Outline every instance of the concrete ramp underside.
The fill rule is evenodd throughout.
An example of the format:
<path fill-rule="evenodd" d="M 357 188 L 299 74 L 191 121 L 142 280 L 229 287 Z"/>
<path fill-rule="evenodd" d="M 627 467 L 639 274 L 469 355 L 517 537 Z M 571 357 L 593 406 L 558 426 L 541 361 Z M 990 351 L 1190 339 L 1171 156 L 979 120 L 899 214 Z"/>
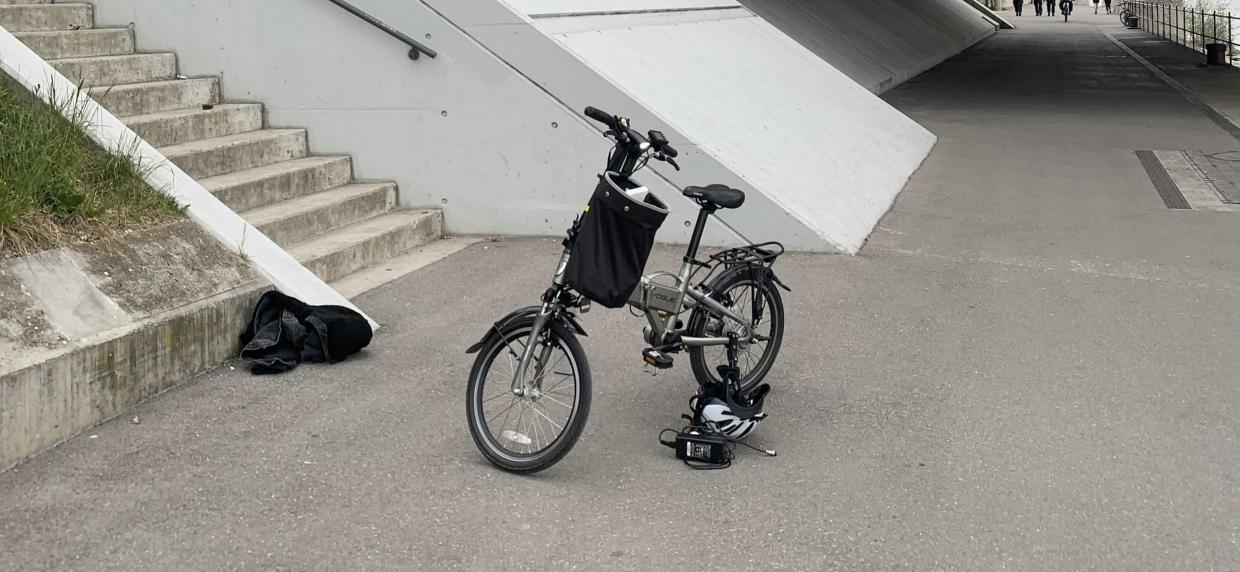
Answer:
<path fill-rule="evenodd" d="M 995 23 L 964 0 L 741 0 L 744 5 L 870 90 L 880 93 L 912 78 L 962 51 L 995 32 Z"/>
<path fill-rule="evenodd" d="M 525 0 L 512 5 L 531 18 L 532 24 L 602 78 L 576 77 L 573 82 L 607 81 L 676 133 L 672 143 L 694 150 L 685 161 L 686 173 L 692 174 L 699 163 L 717 162 L 750 197 L 742 213 L 722 213 L 734 226 L 755 238 L 786 240 L 800 249 L 856 252 L 934 144 L 934 136 L 784 33 L 734 2 L 689 2 L 685 8 L 629 9 L 641 0 L 578 3 L 574 13 L 563 12 L 571 6 L 552 0 Z M 574 101 L 570 90 L 560 94 L 556 82 L 531 75 L 557 97 L 576 109 L 589 102 Z M 672 182 L 683 185 L 682 173 Z"/>

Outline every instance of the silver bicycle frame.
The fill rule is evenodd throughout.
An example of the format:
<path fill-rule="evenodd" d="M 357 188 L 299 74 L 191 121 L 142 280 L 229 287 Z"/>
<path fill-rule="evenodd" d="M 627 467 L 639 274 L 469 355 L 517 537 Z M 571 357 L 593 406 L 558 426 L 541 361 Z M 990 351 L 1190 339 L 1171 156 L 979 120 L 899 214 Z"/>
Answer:
<path fill-rule="evenodd" d="M 725 345 L 730 343 L 729 337 L 688 337 L 682 336 L 688 325 L 677 327 L 679 316 L 686 310 L 685 301 L 687 296 L 716 315 L 728 318 L 746 327 L 738 341 L 745 343 L 753 343 L 755 336 L 745 319 L 709 296 L 704 290 L 691 286 L 689 282 L 694 272 L 694 266 L 704 227 L 717 208 L 703 202 L 679 274 L 674 276 L 677 281 L 675 302 L 669 311 L 651 308 L 644 296 L 630 295 L 629 305 L 643 312 L 651 328 L 651 337 L 657 347 L 671 334 L 687 347 L 699 347 Z M 567 311 L 558 298 L 564 287 L 565 274 L 575 241 L 576 226 L 573 226 L 555 272 L 552 289 L 544 297 L 543 304 L 530 332 L 512 383 L 512 392 L 520 397 L 530 388 L 526 378 L 526 371 L 541 335 L 552 319 L 556 319 L 559 312 Z M 551 350 L 549 345 L 542 350 L 534 376 L 534 385 L 541 383 L 544 367 Z M 644 276 L 636 290 L 649 291 L 645 287 L 652 276 L 672 274 L 664 272 Z M 619 171 L 631 174 L 634 161 L 631 156 L 629 162 L 620 164 Z M 725 222 L 725 228 L 743 240 L 748 240 Z M 640 150 L 644 153 L 648 149 L 647 145 Z"/>
<path fill-rule="evenodd" d="M 630 298 L 629 305 L 643 312 L 652 330 L 652 339 L 657 341 L 664 339 L 667 334 L 683 334 L 687 327 L 674 328 L 674 321 L 685 309 L 685 296 L 706 307 L 714 313 L 731 319 L 740 324 L 745 324 L 745 319 L 710 297 L 700 289 L 691 287 L 690 281 L 693 271 L 693 265 L 690 261 L 690 257 L 686 256 L 678 275 L 676 275 L 678 295 L 671 311 L 666 312 L 649 307 L 648 301 L 643 299 L 642 290 L 646 289 L 648 280 L 655 276 L 672 274 L 664 272 L 651 274 L 644 277 L 642 283 L 638 285 L 637 290 Z M 726 345 L 729 341 L 727 337 L 689 337 L 681 335 L 680 341 L 690 347 L 700 347 L 720 345 Z M 748 339 L 740 340 L 747 343 L 752 341 L 753 332 L 749 332 Z"/>
<path fill-rule="evenodd" d="M 694 244 L 691 244 L 678 275 L 675 275 L 678 295 L 671 313 L 651 308 L 643 302 L 630 299 L 629 305 L 643 312 L 653 332 L 652 339 L 661 340 L 668 334 L 683 334 L 687 327 L 669 327 L 685 309 L 684 305 L 686 296 L 709 309 L 714 314 L 728 318 L 739 324 L 747 324 L 745 319 L 709 296 L 702 289 L 690 287 L 690 279 L 693 273 L 692 255 L 696 255 Z M 538 339 L 554 315 L 563 309 L 557 300 L 549 300 L 544 302 L 529 334 L 511 386 L 514 395 L 523 396 L 528 389 L 525 373 L 534 354 Z M 680 340 L 687 347 L 703 347 L 729 344 L 728 337 L 689 337 L 681 335 Z M 553 281 L 556 291 L 564 286 L 564 275 L 573 250 L 566 246 L 557 265 Z M 533 380 L 541 380 L 546 362 L 551 350 L 551 346 L 544 346 L 538 360 Z M 750 330 L 741 342 L 748 343 L 753 341 L 754 333 Z M 672 274 L 664 272 L 643 276 L 643 282 L 652 276 Z M 645 284 L 639 284 L 636 289 L 641 291 Z"/>

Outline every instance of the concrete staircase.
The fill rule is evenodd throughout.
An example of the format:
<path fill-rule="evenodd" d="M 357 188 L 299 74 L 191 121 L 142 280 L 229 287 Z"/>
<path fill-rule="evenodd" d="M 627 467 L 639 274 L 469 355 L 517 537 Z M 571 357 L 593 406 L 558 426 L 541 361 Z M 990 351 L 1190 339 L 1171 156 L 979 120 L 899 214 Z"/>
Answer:
<path fill-rule="evenodd" d="M 435 210 L 405 210 L 396 207 L 398 190 L 394 182 L 353 180 L 351 157 L 311 155 L 305 130 L 266 128 L 262 104 L 221 102 L 218 77 L 179 78 L 175 53 L 136 53 L 133 31 L 127 28 L 95 28 L 91 4 L 40 0 L 0 0 L 0 25 L 11 32 L 71 80 L 88 86 L 90 95 L 219 198 L 326 281 L 350 297 L 419 266 L 412 251 L 442 237 L 442 212 Z"/>

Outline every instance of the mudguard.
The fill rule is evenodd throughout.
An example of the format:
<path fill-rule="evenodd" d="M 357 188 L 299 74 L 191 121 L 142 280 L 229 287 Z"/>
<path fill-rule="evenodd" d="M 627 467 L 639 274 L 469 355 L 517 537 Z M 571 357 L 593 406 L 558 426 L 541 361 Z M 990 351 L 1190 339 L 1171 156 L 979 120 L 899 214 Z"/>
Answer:
<path fill-rule="evenodd" d="M 711 280 L 708 285 L 709 295 L 714 300 L 722 302 L 721 295 L 718 290 L 718 285 L 723 283 L 734 275 L 739 274 L 750 275 L 756 280 L 761 281 L 770 290 L 773 283 L 786 291 L 791 292 L 790 288 L 780 281 L 770 266 L 758 264 L 738 264 L 730 266 Z M 758 298 L 754 299 L 755 306 L 753 310 L 755 316 L 761 316 L 762 307 L 757 303 Z M 694 308 L 694 314 L 701 312 L 701 308 Z M 694 322 L 692 317 L 690 323 Z"/>
<path fill-rule="evenodd" d="M 780 280 L 776 275 L 772 267 L 758 264 L 743 264 L 729 267 L 715 278 L 710 281 L 712 285 L 721 283 L 732 274 L 738 274 L 743 273 L 748 274 L 752 273 L 756 279 L 761 280 L 769 286 L 772 283 L 777 285 L 785 291 L 791 292 L 791 289 Z"/>
<path fill-rule="evenodd" d="M 501 337 L 504 327 L 510 323 L 525 318 L 529 318 L 537 316 L 541 310 L 541 306 L 529 306 L 515 310 L 494 323 L 487 331 L 478 342 L 467 348 L 466 353 L 471 354 L 476 353 L 492 339 Z M 587 338 L 587 333 L 577 320 L 575 316 L 566 311 L 559 314 L 558 322 L 577 334 Z"/>

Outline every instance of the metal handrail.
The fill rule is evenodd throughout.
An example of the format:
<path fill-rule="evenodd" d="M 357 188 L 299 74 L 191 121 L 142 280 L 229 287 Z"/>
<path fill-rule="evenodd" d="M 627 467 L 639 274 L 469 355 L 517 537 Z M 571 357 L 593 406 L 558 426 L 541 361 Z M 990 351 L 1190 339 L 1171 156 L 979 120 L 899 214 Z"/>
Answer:
<path fill-rule="evenodd" d="M 329 0 L 329 1 L 391 36 L 410 46 L 409 58 L 415 60 L 419 59 L 420 54 L 424 54 L 432 58 L 438 57 L 436 51 L 388 25 L 344 0 Z"/>
<path fill-rule="evenodd" d="M 1207 12 L 1159 1 L 1129 0 L 1121 3 L 1121 12 L 1126 8 L 1132 11 L 1138 18 L 1140 28 L 1147 32 L 1164 38 L 1199 52 L 1206 53 L 1206 45 L 1213 43 L 1226 45 L 1227 62 L 1234 65 L 1234 53 L 1239 46 L 1233 40 L 1233 29 L 1235 21 L 1240 19 L 1229 13 Z"/>

